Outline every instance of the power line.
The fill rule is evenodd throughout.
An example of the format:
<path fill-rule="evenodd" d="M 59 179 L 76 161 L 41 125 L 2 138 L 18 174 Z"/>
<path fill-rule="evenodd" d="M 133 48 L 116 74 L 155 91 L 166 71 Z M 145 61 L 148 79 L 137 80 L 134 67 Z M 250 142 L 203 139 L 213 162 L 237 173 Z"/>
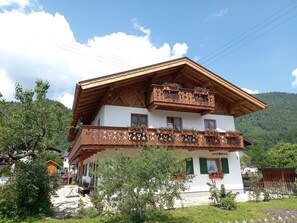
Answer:
<path fill-rule="evenodd" d="M 241 42 L 245 40 L 266 28 L 275 22 L 288 14 L 292 11 L 297 8 L 297 6 L 294 7 L 290 9 L 284 13 L 270 21 L 267 21 L 274 17 L 282 11 L 287 8 L 294 3 L 297 1 L 293 1 L 288 4 L 284 7 L 282 8 L 272 15 L 268 17 L 259 23 L 255 25 L 246 31 L 237 36 L 230 41 L 225 44 L 207 56 L 203 58 L 198 62 L 202 64 L 203 64 L 217 57 L 222 54 L 226 51 L 241 43 Z M 255 29 L 256 28 L 257 28 L 255 31 L 245 36 L 248 33 Z M 234 43 L 235 39 L 236 41 L 238 38 L 239 40 Z M 257 39 L 258 38 L 254 38 L 253 40 Z M 261 26 L 259 26 L 263 24 L 265 25 Z M 219 53 L 214 53 L 217 52 Z"/>
<path fill-rule="evenodd" d="M 263 33 L 257 36 L 249 41 L 238 47 L 226 54 L 220 57 L 211 63 L 207 65 L 211 65 L 213 64 L 224 57 L 229 55 L 230 54 L 247 45 L 255 40 L 259 38 L 265 34 L 269 32 L 286 22 L 296 17 L 297 15 L 297 14 L 296 14 L 292 16 L 280 23 L 275 26 L 274 26 L 267 30 Z"/>

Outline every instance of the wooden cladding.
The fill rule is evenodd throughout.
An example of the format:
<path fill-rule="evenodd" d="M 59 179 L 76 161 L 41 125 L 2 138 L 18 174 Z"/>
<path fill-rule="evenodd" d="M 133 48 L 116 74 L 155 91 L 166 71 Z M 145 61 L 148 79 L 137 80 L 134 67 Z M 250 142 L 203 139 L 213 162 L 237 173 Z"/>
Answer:
<path fill-rule="evenodd" d="M 198 92 L 193 89 L 181 88 L 176 89 L 172 89 L 165 87 L 161 85 L 157 85 L 153 84 L 149 92 L 146 103 L 148 109 L 157 109 L 170 110 L 192 112 L 200 112 L 206 114 L 214 111 L 215 107 L 215 100 L 214 95 L 208 92 Z"/>
<path fill-rule="evenodd" d="M 236 144 L 232 140 L 232 144 L 225 133 L 217 133 L 215 137 L 217 143 L 213 143 L 209 138 L 210 136 L 205 132 L 190 132 L 171 130 L 173 131 L 161 131 L 156 129 L 136 130 L 132 130 L 128 128 L 120 127 L 89 126 L 83 126 L 77 134 L 71 150 L 69 156 L 70 163 L 78 162 L 102 150 L 110 148 L 123 148 L 127 147 L 134 148 L 138 146 L 154 145 L 161 146 L 166 146 L 170 148 L 179 148 L 191 150 L 207 149 L 213 151 L 217 150 L 238 151 L 242 150 L 244 146 L 243 141 L 243 135 L 237 135 Z"/>

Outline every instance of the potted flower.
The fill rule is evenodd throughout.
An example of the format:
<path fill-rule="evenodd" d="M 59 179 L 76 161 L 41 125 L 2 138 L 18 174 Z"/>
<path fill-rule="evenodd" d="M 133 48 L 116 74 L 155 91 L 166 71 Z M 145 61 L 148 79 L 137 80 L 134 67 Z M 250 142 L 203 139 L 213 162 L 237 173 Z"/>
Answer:
<path fill-rule="evenodd" d="M 209 172 L 208 174 L 210 179 L 223 179 L 224 177 L 224 173 L 220 171 L 218 172 Z"/>
<path fill-rule="evenodd" d="M 198 130 L 191 128 L 183 128 L 181 133 L 181 137 L 183 142 L 192 143 L 196 143 L 198 140 L 197 134 Z"/>
<path fill-rule="evenodd" d="M 157 129 L 157 134 L 172 134 L 174 129 L 170 127 L 161 127 Z"/>
<path fill-rule="evenodd" d="M 241 133 L 239 130 L 234 130 L 236 131 L 226 131 L 225 136 L 226 137 L 237 137 L 242 134 Z"/>
<path fill-rule="evenodd" d="M 163 91 L 178 92 L 179 88 L 181 87 L 180 84 L 174 83 L 168 83 L 166 82 L 162 84 L 163 87 Z"/>
<path fill-rule="evenodd" d="M 220 144 L 220 138 L 217 130 L 208 130 L 204 132 L 204 136 L 205 142 L 211 145 L 216 145 Z"/>
<path fill-rule="evenodd" d="M 146 132 L 147 127 L 146 126 L 132 125 L 127 128 L 129 128 L 129 132 Z"/>
<path fill-rule="evenodd" d="M 205 88 L 199 87 L 195 87 L 194 90 L 194 95 L 208 95 L 209 94 L 209 90 Z"/>
<path fill-rule="evenodd" d="M 146 132 L 147 127 L 145 126 L 131 125 L 129 128 L 128 132 L 129 136 L 129 140 L 136 141 L 146 141 L 148 140 L 147 131 Z"/>

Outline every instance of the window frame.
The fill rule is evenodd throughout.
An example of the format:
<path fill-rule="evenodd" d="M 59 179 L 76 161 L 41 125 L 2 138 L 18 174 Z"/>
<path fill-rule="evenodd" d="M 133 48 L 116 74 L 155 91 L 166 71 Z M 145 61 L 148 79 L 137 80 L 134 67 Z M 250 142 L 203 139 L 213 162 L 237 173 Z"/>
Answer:
<path fill-rule="evenodd" d="M 213 131 L 217 129 L 217 127 L 216 120 L 214 119 L 204 119 L 204 125 L 205 131 Z M 209 127 L 208 128 L 206 124 L 212 122 L 214 123 L 214 129 L 210 129 Z M 209 126 L 209 124 L 207 125 Z"/>
<path fill-rule="evenodd" d="M 173 127 L 171 127 L 175 130 L 178 130 L 178 129 L 175 128 L 176 124 L 174 123 L 176 122 L 175 119 L 180 119 L 180 127 L 179 131 L 180 129 L 181 131 L 183 127 L 182 118 L 182 117 L 167 116 L 166 119 L 166 125 L 168 128 L 168 118 L 172 118 L 173 121 L 172 125 L 173 123 Z"/>
<path fill-rule="evenodd" d="M 146 123 L 144 127 L 146 127 L 147 129 L 148 125 L 148 115 L 146 114 L 132 113 L 131 112 L 130 121 L 130 125 L 133 126 L 132 121 L 132 116 L 137 116 L 137 126 L 141 126 L 140 121 L 140 117 L 143 116 L 145 117 L 146 121 Z"/>
<path fill-rule="evenodd" d="M 221 158 L 206 158 L 207 170 L 208 175 L 210 173 L 215 173 L 222 172 Z M 215 162 L 217 166 L 218 171 L 216 172 L 210 172 L 209 169 L 208 165 L 208 161 L 215 161 Z"/>

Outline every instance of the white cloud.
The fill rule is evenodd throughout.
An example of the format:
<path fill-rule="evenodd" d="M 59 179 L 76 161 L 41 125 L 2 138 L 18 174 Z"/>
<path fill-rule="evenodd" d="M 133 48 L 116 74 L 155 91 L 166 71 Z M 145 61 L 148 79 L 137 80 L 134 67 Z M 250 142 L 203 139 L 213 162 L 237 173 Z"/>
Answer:
<path fill-rule="evenodd" d="M 297 68 L 293 71 L 292 72 L 292 77 L 293 75 L 295 79 L 292 83 L 292 87 L 296 87 L 297 89 Z"/>
<path fill-rule="evenodd" d="M 72 107 L 73 102 L 74 98 L 74 96 L 66 92 L 66 93 L 62 96 L 57 100 L 59 101 L 67 107 L 71 109 Z"/>
<path fill-rule="evenodd" d="M 250 94 L 256 94 L 261 93 L 257 90 L 252 90 L 245 88 L 240 88 Z"/>
<path fill-rule="evenodd" d="M 14 94 L 14 84 L 10 78 L 8 77 L 6 72 L 2 70 L 0 70 L 0 92 L 5 99 L 9 101 L 11 101 L 15 98 L 13 96 Z"/>
<path fill-rule="evenodd" d="M 155 46 L 150 40 L 151 31 L 141 26 L 134 23 L 134 27 L 141 31 L 141 35 L 131 35 L 121 32 L 113 33 L 109 35 L 91 37 L 86 44 L 82 44 L 76 41 L 69 24 L 62 14 L 57 13 L 53 15 L 43 11 L 38 11 L 31 10 L 29 14 L 22 11 L 13 10 L 9 11 L 0 12 L 0 61 L 1 79 L 0 90 L 7 99 L 12 97 L 12 92 L 6 88 L 10 85 L 3 84 L 2 76 L 5 76 L 5 80 L 11 84 L 18 82 L 26 88 L 33 88 L 36 79 L 48 80 L 51 85 L 49 93 L 49 97 L 53 99 L 62 101 L 68 107 L 69 96 L 74 94 L 75 85 L 78 81 L 113 73 L 184 56 L 187 52 L 187 44 L 183 43 L 175 43 L 171 48 L 169 44 L 164 43 L 159 47 Z"/>
<path fill-rule="evenodd" d="M 223 9 L 218 12 L 213 13 L 212 16 L 216 18 L 222 17 L 226 15 L 229 9 L 228 8 L 224 8 L 226 9 Z"/>
<path fill-rule="evenodd" d="M 151 32 L 151 30 L 149 29 L 147 29 L 142 26 L 138 23 L 137 19 L 135 19 L 134 18 L 133 23 L 134 28 L 142 32 L 148 36 L 150 36 Z"/>
<path fill-rule="evenodd" d="M 11 6 L 16 5 L 23 8 L 30 5 L 30 1 L 28 0 L 1 0 L 0 3 L 0 7 L 7 6 Z"/>
<path fill-rule="evenodd" d="M 0 0 L 0 11 L 14 10 L 19 11 L 25 11 L 25 9 L 42 9 L 41 5 L 39 4 L 38 0 Z"/>

